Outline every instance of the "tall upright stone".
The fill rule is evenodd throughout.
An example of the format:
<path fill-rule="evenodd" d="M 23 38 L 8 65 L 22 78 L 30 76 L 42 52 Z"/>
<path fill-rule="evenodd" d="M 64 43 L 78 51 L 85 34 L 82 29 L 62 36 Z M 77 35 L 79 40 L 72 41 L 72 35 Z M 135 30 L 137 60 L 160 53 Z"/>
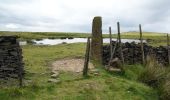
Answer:
<path fill-rule="evenodd" d="M 103 46 L 102 29 L 102 18 L 99 16 L 95 16 L 97 17 L 94 17 L 92 25 L 92 34 L 91 49 L 91 58 L 92 60 L 98 62 L 96 63 L 102 64 L 102 55 L 103 49 L 102 50 Z"/>

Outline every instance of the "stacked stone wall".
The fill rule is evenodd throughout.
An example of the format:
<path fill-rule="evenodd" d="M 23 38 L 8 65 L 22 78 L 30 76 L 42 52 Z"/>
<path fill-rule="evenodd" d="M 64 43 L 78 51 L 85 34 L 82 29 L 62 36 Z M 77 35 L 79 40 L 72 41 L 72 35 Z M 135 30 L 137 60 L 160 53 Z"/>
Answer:
<path fill-rule="evenodd" d="M 22 55 L 22 50 L 20 46 L 19 47 L 19 42 L 17 41 L 17 37 L 13 36 L 0 36 L 0 80 L 4 80 L 17 79 L 21 79 L 23 77 L 24 73 L 24 68 L 23 64 L 24 66 L 22 59 L 23 58 Z"/>
<path fill-rule="evenodd" d="M 141 64 L 142 63 L 142 59 L 141 55 L 142 56 L 140 44 L 136 44 L 133 42 L 131 43 L 123 43 L 122 46 L 124 58 L 125 63 L 128 64 L 137 64 L 137 63 Z M 150 55 L 154 56 L 158 62 L 159 63 L 163 65 L 168 65 L 168 51 L 166 46 L 164 47 L 165 46 L 154 47 L 150 46 L 145 43 L 144 44 L 144 50 L 145 60 L 147 56 Z M 107 65 L 110 58 L 110 47 L 109 45 L 105 45 L 104 47 L 103 45 L 103 61 L 104 65 Z M 120 51 L 118 47 L 116 47 L 116 51 L 114 56 L 113 57 L 113 58 L 117 58 L 116 57 L 120 59 L 120 55 L 119 51 Z M 114 48 L 116 44 L 116 42 L 114 41 L 112 42 L 113 48 Z"/>

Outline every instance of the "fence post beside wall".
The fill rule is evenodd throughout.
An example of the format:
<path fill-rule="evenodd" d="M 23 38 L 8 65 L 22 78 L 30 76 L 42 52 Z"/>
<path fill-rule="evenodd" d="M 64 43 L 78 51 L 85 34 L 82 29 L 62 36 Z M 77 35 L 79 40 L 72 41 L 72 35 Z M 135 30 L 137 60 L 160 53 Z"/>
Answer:
<path fill-rule="evenodd" d="M 168 56 L 168 63 L 170 66 L 170 52 L 169 45 L 170 47 L 169 42 L 169 35 L 167 33 L 167 44 Z"/>
<path fill-rule="evenodd" d="M 90 37 L 88 37 L 87 42 L 86 51 L 85 56 L 84 67 L 83 72 L 83 76 L 87 76 L 88 72 L 88 67 L 89 61 L 90 47 Z"/>
<path fill-rule="evenodd" d="M 124 64 L 124 58 L 122 48 L 121 38 L 120 33 L 120 25 L 118 21 L 117 23 L 118 34 L 118 38 L 119 42 L 118 45 L 119 43 L 120 54 L 122 62 L 123 66 Z"/>
<path fill-rule="evenodd" d="M 143 44 L 143 40 L 142 31 L 141 24 L 139 24 L 140 37 L 140 41 L 141 51 L 142 63 L 144 66 L 145 62 L 144 51 Z"/>

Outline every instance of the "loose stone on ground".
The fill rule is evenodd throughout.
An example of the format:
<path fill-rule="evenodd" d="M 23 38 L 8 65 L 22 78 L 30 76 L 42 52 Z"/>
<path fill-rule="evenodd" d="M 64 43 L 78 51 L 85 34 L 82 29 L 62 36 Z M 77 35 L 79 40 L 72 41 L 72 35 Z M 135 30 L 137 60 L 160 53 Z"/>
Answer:
<path fill-rule="evenodd" d="M 62 82 L 58 79 L 48 79 L 48 82 L 51 83 L 59 83 Z"/>

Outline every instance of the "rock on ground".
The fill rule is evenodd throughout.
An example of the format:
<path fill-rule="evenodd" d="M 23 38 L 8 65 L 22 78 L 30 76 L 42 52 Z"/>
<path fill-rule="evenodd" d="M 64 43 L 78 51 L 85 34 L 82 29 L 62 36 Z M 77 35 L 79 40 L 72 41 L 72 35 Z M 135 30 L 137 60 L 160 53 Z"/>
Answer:
<path fill-rule="evenodd" d="M 62 82 L 58 79 L 49 79 L 48 82 L 51 83 L 59 83 Z"/>

